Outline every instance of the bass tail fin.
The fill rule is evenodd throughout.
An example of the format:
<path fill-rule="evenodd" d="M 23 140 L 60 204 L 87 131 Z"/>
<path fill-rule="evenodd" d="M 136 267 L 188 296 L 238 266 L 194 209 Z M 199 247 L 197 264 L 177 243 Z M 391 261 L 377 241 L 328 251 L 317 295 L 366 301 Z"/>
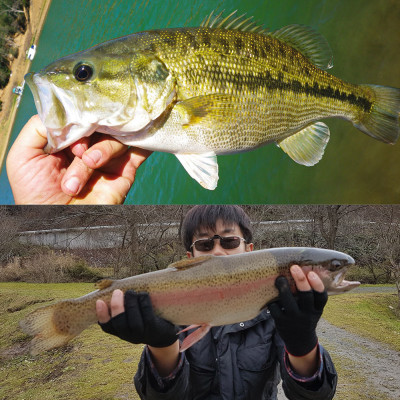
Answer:
<path fill-rule="evenodd" d="M 67 303 L 71 302 L 67 300 L 39 308 L 26 316 L 19 324 L 23 332 L 33 337 L 30 346 L 30 354 L 36 355 L 44 351 L 65 345 L 73 338 L 79 334 L 87 326 L 81 326 L 74 321 L 74 313 L 76 318 L 78 309 L 74 308 L 72 313 L 66 310 Z"/>
<path fill-rule="evenodd" d="M 385 143 L 393 144 L 398 140 L 400 129 L 399 121 L 400 107 L 400 89 L 389 87 L 374 85 L 366 85 L 359 85 L 374 93 L 375 97 L 375 101 L 370 112 L 366 114 L 362 121 L 358 123 L 354 123 L 354 126 L 370 136 Z"/>

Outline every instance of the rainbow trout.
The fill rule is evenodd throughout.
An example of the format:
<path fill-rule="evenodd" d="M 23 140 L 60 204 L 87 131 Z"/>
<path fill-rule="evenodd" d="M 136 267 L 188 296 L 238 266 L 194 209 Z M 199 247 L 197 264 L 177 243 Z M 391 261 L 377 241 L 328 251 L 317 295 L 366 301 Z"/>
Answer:
<path fill-rule="evenodd" d="M 349 265 L 354 264 L 354 260 L 348 255 L 337 251 L 314 248 L 275 248 L 227 256 L 206 256 L 175 262 L 165 269 L 115 281 L 105 280 L 100 282 L 99 289 L 79 298 L 61 301 L 52 305 L 42 307 L 34 311 L 19 323 L 25 333 L 33 336 L 30 349 L 32 354 L 64 345 L 92 324 L 97 322 L 95 303 L 100 298 L 109 304 L 113 290 L 118 289 L 149 293 L 156 314 L 178 325 L 187 325 L 198 328 L 185 339 L 181 347 L 182 352 L 205 335 L 212 326 L 231 324 L 252 319 L 257 316 L 268 303 L 277 299 L 278 292 L 274 285 L 275 279 L 280 275 L 287 276 L 295 292 L 295 287 L 289 271 L 291 265 L 298 264 L 306 271 L 313 270 L 321 277 L 328 294 L 341 293 L 358 286 L 359 282 L 344 281 L 344 275 Z"/>
<path fill-rule="evenodd" d="M 400 89 L 374 85 L 356 85 L 344 82 L 324 71 L 332 66 L 332 54 L 326 40 L 310 28 L 298 25 L 291 25 L 273 32 L 267 32 L 253 23 L 250 18 L 238 17 L 233 13 L 225 18 L 210 15 L 198 28 L 181 28 L 146 31 L 112 40 L 54 62 L 37 73 L 28 73 L 25 78 L 33 94 L 38 112 L 48 131 L 47 153 L 54 153 L 95 132 L 107 133 L 125 144 L 155 151 L 174 153 L 188 173 L 206 189 L 215 189 L 218 181 L 218 167 L 216 155 L 247 151 L 273 141 L 296 162 L 308 166 L 316 164 L 322 157 L 330 134 L 327 125 L 319 121 L 323 118 L 338 117 L 351 121 L 354 126 L 374 138 L 387 143 L 395 143 L 399 135 Z"/>

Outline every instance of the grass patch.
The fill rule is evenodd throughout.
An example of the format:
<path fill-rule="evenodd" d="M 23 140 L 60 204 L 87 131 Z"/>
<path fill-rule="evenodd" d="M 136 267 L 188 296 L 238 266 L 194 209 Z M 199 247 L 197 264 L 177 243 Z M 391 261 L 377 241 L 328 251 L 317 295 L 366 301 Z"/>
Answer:
<path fill-rule="evenodd" d="M 353 333 L 387 344 L 396 350 L 400 352 L 400 319 L 398 315 L 397 303 L 398 299 L 397 294 L 387 293 L 348 293 L 330 299 L 325 307 L 323 317 L 329 322 L 341 328 L 343 328 Z"/>
<path fill-rule="evenodd" d="M 76 338 L 65 348 L 53 350 L 34 357 L 27 354 L 26 349 L 29 338 L 19 329 L 18 322 L 28 313 L 39 307 L 61 299 L 81 296 L 93 290 L 95 285 L 85 283 L 63 284 L 34 284 L 14 283 L 0 283 L 0 318 L 2 322 L 0 338 L 0 400 L 58 399 L 89 399 L 93 400 L 122 399 L 139 399 L 133 384 L 133 379 L 142 350 L 143 345 L 133 345 L 103 333 L 98 326 L 92 326 Z"/>
<path fill-rule="evenodd" d="M 323 343 L 325 348 L 326 348 L 333 358 L 338 375 L 338 383 L 335 395 L 333 400 L 358 400 L 366 398 L 369 400 L 389 400 L 392 398 L 387 396 L 373 387 L 371 382 L 366 375 L 364 370 L 361 374 L 354 360 L 350 358 L 342 357 L 334 357 L 336 348 L 330 344 Z M 368 397 L 361 397 L 363 394 L 368 394 Z"/>
<path fill-rule="evenodd" d="M 26 349 L 29 338 L 19 329 L 18 322 L 30 312 L 39 307 L 62 299 L 78 297 L 95 289 L 93 283 L 64 283 L 44 284 L 13 282 L 0 284 L 0 317 L 1 321 L 0 346 L 0 400 L 51 400 L 55 399 L 86 400 L 139 399 L 132 382 L 143 347 L 142 345 L 133 345 L 103 333 L 98 326 L 93 326 L 74 339 L 65 348 L 53 350 L 34 357 L 28 355 Z M 389 293 L 382 294 L 364 293 L 348 294 L 331 298 L 323 315 L 331 323 L 367 337 L 371 337 L 387 343 L 395 348 L 400 349 L 399 340 L 393 338 L 393 332 L 400 332 L 399 321 L 387 305 L 394 305 L 396 297 Z M 358 400 L 366 387 L 370 390 L 366 377 L 361 375 L 354 366 L 354 360 L 342 358 L 334 361 L 340 376 L 336 400 Z M 380 392 L 375 392 L 372 387 L 368 394 L 370 399 L 386 400 Z M 328 345 L 327 349 L 334 355 L 335 349 Z"/>

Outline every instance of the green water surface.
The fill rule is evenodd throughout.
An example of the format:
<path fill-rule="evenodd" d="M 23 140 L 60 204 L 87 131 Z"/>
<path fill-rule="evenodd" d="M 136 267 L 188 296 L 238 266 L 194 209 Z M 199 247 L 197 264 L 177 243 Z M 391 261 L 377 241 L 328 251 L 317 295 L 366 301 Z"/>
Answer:
<path fill-rule="evenodd" d="M 312 26 L 325 36 L 330 44 L 334 55 L 334 68 L 329 72 L 351 83 L 369 83 L 400 87 L 400 1 L 396 0 L 234 0 L 229 1 L 115 0 L 53 0 L 39 41 L 37 54 L 30 70 L 36 71 L 58 58 L 109 39 L 143 30 L 168 27 L 197 26 L 214 9 L 237 10 L 252 15 L 271 30 L 294 23 Z M 273 144 L 242 154 L 219 156 L 220 180 L 215 191 L 205 190 L 187 174 L 174 155 L 154 152 L 138 171 L 136 181 L 127 198 L 127 203 L 138 204 L 197 203 L 394 203 L 400 203 L 400 144 L 386 145 L 363 134 L 346 121 L 329 119 L 325 121 L 330 128 L 331 138 L 322 160 L 315 167 L 305 167 L 297 164 Z M 36 113 L 31 92 L 26 88 L 19 109 L 12 136 L 12 142 L 31 115 Z M 0 204 L 14 203 L 4 167 L 0 177 Z"/>

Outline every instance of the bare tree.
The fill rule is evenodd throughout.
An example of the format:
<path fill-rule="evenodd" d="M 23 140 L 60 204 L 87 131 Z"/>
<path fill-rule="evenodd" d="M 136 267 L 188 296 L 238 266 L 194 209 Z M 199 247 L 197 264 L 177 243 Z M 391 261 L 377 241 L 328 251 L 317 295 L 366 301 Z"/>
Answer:
<path fill-rule="evenodd" d="M 18 242 L 18 233 L 21 224 L 21 220 L 10 215 L 8 208 L 4 206 L 0 206 L 0 264 L 4 264 L 9 262 L 16 256 L 21 255 L 22 247 Z"/>
<path fill-rule="evenodd" d="M 381 216 L 377 232 L 378 232 L 377 237 L 378 248 L 384 257 L 385 261 L 385 266 L 390 274 L 394 277 L 396 284 L 398 295 L 398 306 L 400 309 L 400 219 L 397 215 L 399 206 L 395 206 L 384 206 L 380 207 L 381 212 Z"/>
<path fill-rule="evenodd" d="M 336 243 L 340 226 L 340 223 L 352 213 L 359 210 L 365 206 L 339 205 L 320 205 L 318 206 L 310 206 L 311 213 L 315 226 L 317 226 L 322 237 L 325 241 L 328 248 L 335 249 Z"/>

